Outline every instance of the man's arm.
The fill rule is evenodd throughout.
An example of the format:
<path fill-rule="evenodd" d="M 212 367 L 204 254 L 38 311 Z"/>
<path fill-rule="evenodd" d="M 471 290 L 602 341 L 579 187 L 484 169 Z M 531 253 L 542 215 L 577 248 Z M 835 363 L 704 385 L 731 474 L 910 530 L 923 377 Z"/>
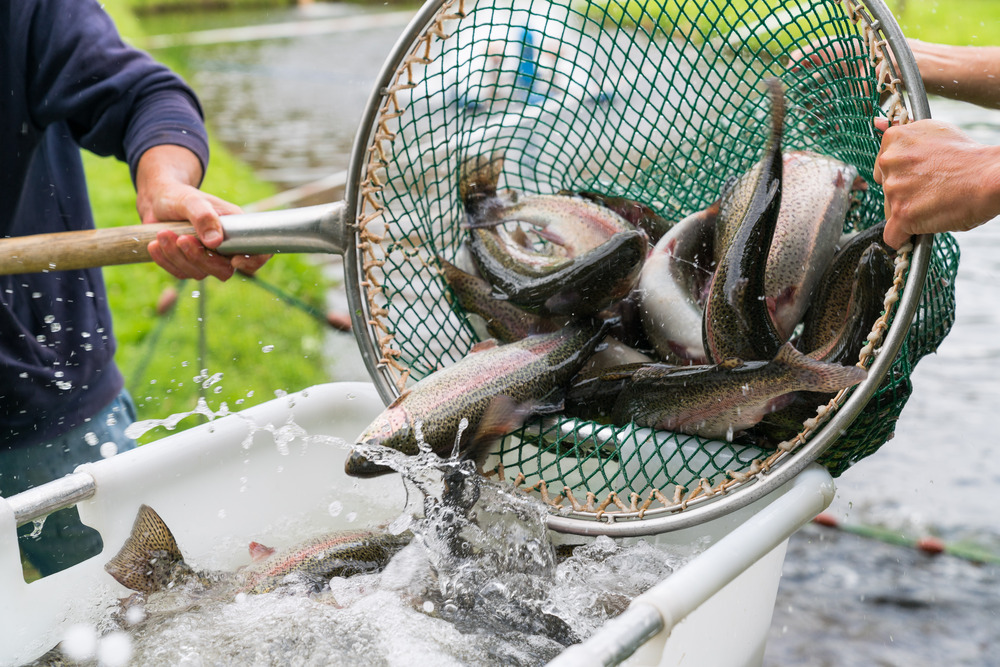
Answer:
<path fill-rule="evenodd" d="M 142 223 L 189 220 L 197 230 L 198 238 L 189 235 L 179 236 L 171 231 L 162 231 L 148 247 L 150 255 L 155 262 L 176 277 L 202 279 L 209 275 L 224 281 L 231 277 L 236 269 L 251 275 L 266 262 L 269 256 L 259 255 L 239 255 L 228 257 L 212 251 L 224 240 L 219 216 L 240 213 L 239 207 L 198 189 L 203 173 L 201 162 L 197 155 L 182 146 L 163 144 L 148 149 L 140 158 L 136 172 L 137 207 Z"/>
<path fill-rule="evenodd" d="M 945 45 L 910 39 L 908 42 L 928 93 L 968 102 L 985 107 L 1000 109 L 1000 47 L 978 47 Z"/>
<path fill-rule="evenodd" d="M 887 119 L 876 119 L 876 126 L 885 132 L 873 172 L 874 180 L 883 186 L 887 224 L 883 236 L 888 244 L 898 247 L 907 241 L 910 235 L 951 231 L 966 231 L 987 222 L 1000 214 L 1000 146 L 986 146 L 974 141 L 951 124 L 929 119 L 902 126 L 888 127 Z"/>

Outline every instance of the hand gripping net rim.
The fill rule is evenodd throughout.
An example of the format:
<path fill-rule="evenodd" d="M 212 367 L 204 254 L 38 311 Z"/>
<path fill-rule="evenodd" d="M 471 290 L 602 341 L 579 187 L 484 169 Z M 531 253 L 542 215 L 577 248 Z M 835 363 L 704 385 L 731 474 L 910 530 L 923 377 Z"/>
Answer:
<path fill-rule="evenodd" d="M 434 253 L 454 250 L 462 207 L 457 199 L 457 154 L 504 148 L 519 156 L 506 184 L 526 192 L 571 189 L 584 181 L 593 189 L 630 194 L 632 184 L 676 177 L 677 165 L 660 153 L 648 158 L 634 145 L 599 156 L 617 158 L 631 181 L 625 185 L 590 165 L 565 165 L 576 170 L 572 182 L 553 183 L 550 145 L 534 146 L 538 138 L 524 131 L 525 120 L 585 143 L 601 106 L 614 109 L 616 90 L 608 90 L 594 73 L 593 49 L 609 32 L 610 16 L 593 6 L 502 3 L 492 5 L 454 0 L 442 4 L 426 24 L 414 27 L 414 38 L 380 95 L 380 106 L 366 148 L 356 209 L 357 249 L 369 334 L 379 350 L 377 381 L 397 395 L 407 384 L 464 356 L 475 335 L 457 304 L 440 313 L 448 292 L 433 262 Z M 759 82 L 768 70 L 783 75 L 791 104 L 808 119 L 786 129 L 786 149 L 808 147 L 808 132 L 853 132 L 861 148 L 849 142 L 836 157 L 855 164 L 861 174 L 870 174 L 879 141 L 869 127 L 875 113 L 901 123 L 910 122 L 913 91 L 905 91 L 881 23 L 866 6 L 852 0 L 797 0 L 790 2 L 678 2 L 672 18 L 628 4 L 613 42 L 613 54 L 633 52 L 616 44 L 623 30 L 635 33 L 625 41 L 669 42 L 681 59 L 695 39 L 698 54 L 737 61 L 742 74 Z M 536 492 L 558 512 L 581 518 L 619 521 L 669 515 L 710 503 L 789 463 L 856 389 L 841 392 L 804 424 L 801 432 L 769 453 L 678 434 L 658 434 L 634 427 L 613 427 L 567 419 L 538 419 L 503 440 L 498 472 L 517 470 L 513 485 Z M 899 354 L 865 408 L 818 460 L 835 476 L 888 441 L 911 389 L 909 377 L 917 361 L 938 346 L 952 325 L 958 249 L 950 235 L 938 235 L 931 250 L 930 276 Z M 909 276 L 913 246 L 909 243 L 897 254 L 894 283 L 857 364 L 869 369 L 893 321 L 896 304 Z M 849 45 L 848 55 L 827 66 L 794 76 L 780 60 L 792 47 L 824 35 Z M 707 74 L 690 73 L 683 82 L 724 86 L 745 104 L 722 104 L 734 116 L 765 126 L 766 105 L 757 89 L 724 82 L 709 64 Z M 870 181 L 868 193 L 844 226 L 867 227 L 881 218 L 881 189 Z M 726 114 L 719 113 L 709 133 L 679 139 L 692 152 L 716 142 Z M 683 205 L 646 192 L 636 198 L 679 220 Z M 645 443 L 657 445 L 630 473 L 623 451 L 630 441 L 634 458 Z M 747 141 L 742 169 L 756 160 L 764 140 Z M 841 97 L 838 89 L 853 66 L 865 76 L 848 83 L 853 95 Z M 700 193 L 702 206 L 717 194 L 721 179 Z M 747 127 L 733 124 L 726 140 L 738 142 Z M 718 159 L 699 173 L 732 170 Z M 622 67 L 611 55 L 603 65 Z M 572 62 L 560 62 L 568 45 Z M 666 95 L 656 100 L 666 109 Z"/>

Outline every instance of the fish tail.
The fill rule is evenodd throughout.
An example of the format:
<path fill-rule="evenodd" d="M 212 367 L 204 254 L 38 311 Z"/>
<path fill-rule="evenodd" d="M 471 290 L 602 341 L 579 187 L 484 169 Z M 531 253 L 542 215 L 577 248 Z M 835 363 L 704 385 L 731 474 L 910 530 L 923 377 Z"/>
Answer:
<path fill-rule="evenodd" d="M 178 564 L 183 564 L 183 557 L 171 532 L 159 515 L 150 507 L 144 504 L 140 508 L 129 536 L 120 550 L 105 566 L 105 570 L 117 581 L 131 590 L 142 592 L 152 592 L 165 587 L 169 580 L 169 572 Z"/>
<path fill-rule="evenodd" d="M 828 393 L 833 393 L 857 384 L 867 377 L 867 371 L 859 366 L 846 366 L 819 361 L 803 354 L 794 348 L 789 342 L 782 346 L 774 361 L 786 366 L 794 371 L 800 384 L 800 389 L 817 392 Z"/>
<path fill-rule="evenodd" d="M 480 154 L 465 158 L 460 167 L 458 187 L 459 193 L 469 217 L 465 224 L 484 225 L 481 214 L 491 201 L 497 197 L 497 187 L 504 160 L 502 152 L 491 154 Z"/>
<path fill-rule="evenodd" d="M 771 103 L 771 141 L 775 144 L 780 147 L 783 137 L 784 124 L 786 113 L 786 101 L 784 91 L 784 87 L 780 79 L 776 77 L 769 77 L 765 82 L 768 88 L 768 93 Z"/>

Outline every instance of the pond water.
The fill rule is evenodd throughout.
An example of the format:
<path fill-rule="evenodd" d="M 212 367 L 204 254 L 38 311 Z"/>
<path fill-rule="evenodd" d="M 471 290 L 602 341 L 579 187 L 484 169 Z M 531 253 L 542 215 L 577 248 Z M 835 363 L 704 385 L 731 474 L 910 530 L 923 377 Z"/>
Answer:
<path fill-rule="evenodd" d="M 1000 298 L 993 287 L 1000 276 L 1000 223 L 959 237 L 962 255 L 957 284 L 958 321 L 937 354 L 923 360 L 913 376 L 914 392 L 898 424 L 895 438 L 842 476 L 831 513 L 844 522 L 880 526 L 915 536 L 935 534 L 949 543 L 964 541 L 1000 555 L 1000 517 L 994 507 L 1000 480 L 1000 457 L 994 452 L 995 426 L 990 415 L 1000 401 Z M 812 526 L 792 538 L 765 658 L 766 665 L 909 664 L 987 665 L 1000 654 L 1000 566 L 975 564 L 947 555 L 932 557 L 916 551 Z M 345 169 L 354 134 L 374 77 L 401 28 L 389 27 L 355 33 L 185 48 L 183 53 L 215 133 L 265 177 L 285 186 L 295 185 Z M 1000 145 L 1000 113 L 937 99 L 932 101 L 933 116 L 955 122 L 982 141 Z M 300 8 L 259 15 L 253 20 L 284 21 L 309 17 Z M 175 32 L 177 27 L 146 24 L 150 33 Z M 360 8 L 327 8 L 319 11 L 359 12 Z"/>

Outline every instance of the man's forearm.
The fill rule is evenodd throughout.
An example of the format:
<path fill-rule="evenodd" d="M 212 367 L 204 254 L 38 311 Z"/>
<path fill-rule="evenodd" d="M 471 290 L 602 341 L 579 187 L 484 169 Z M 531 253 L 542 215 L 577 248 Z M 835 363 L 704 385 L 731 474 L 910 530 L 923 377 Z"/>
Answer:
<path fill-rule="evenodd" d="M 985 107 L 1000 108 L 1000 47 L 963 47 L 908 40 L 928 93 L 973 103 Z"/>

